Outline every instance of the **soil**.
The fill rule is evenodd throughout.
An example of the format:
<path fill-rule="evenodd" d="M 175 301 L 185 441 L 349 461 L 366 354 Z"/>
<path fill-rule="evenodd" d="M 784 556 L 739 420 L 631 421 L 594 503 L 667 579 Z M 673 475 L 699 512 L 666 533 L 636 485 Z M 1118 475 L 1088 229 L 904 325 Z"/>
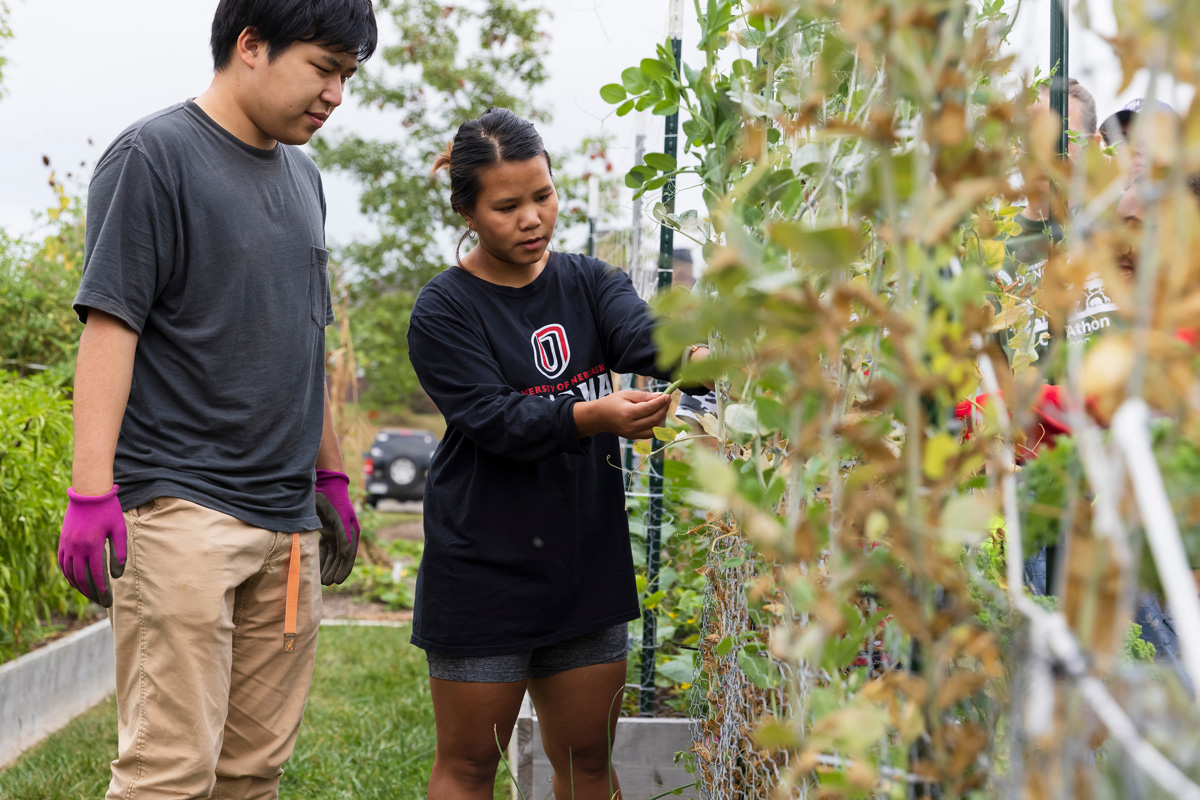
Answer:
<path fill-rule="evenodd" d="M 323 595 L 323 619 L 345 619 L 394 622 L 410 622 L 414 616 L 412 610 L 393 611 L 383 603 L 372 601 L 365 602 L 358 596 L 347 594 L 330 594 Z"/>
<path fill-rule="evenodd" d="M 669 701 L 676 699 L 673 690 L 667 687 L 655 687 L 655 705 L 651 718 L 657 719 L 678 718 L 687 718 L 688 714 L 671 706 Z M 639 705 L 640 695 L 638 688 L 628 687 L 623 705 L 622 716 L 627 717 L 641 717 Z"/>
<path fill-rule="evenodd" d="M 44 622 L 45 627 L 55 629 L 30 645 L 29 652 L 35 651 L 69 635 L 85 628 L 105 618 L 105 612 L 97 607 L 93 606 L 87 609 L 82 617 L 77 618 L 73 615 L 52 614 L 50 618 Z"/>
<path fill-rule="evenodd" d="M 415 541 L 419 542 L 424 541 L 424 532 L 422 520 L 414 520 L 380 528 L 376 534 L 377 538 L 382 542 L 401 540 Z"/>

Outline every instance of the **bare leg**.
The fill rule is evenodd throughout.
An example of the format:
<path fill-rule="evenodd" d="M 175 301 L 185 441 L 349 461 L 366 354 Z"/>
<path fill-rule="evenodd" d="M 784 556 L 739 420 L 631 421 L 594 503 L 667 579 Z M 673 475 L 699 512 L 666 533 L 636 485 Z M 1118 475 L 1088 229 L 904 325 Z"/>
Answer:
<path fill-rule="evenodd" d="M 626 678 L 626 661 L 574 669 L 546 678 L 529 680 L 528 689 L 537 711 L 543 745 L 554 770 L 553 785 L 556 800 L 619 800 L 621 796 L 618 780 L 610 759 Z"/>
<path fill-rule="evenodd" d="M 526 688 L 525 681 L 506 683 L 480 683 L 447 681 L 430 677 L 430 683 L 436 723 L 437 739 L 434 764 L 430 776 L 427 797 L 431 800 L 492 800 L 496 770 L 502 750 L 508 745 Z"/>

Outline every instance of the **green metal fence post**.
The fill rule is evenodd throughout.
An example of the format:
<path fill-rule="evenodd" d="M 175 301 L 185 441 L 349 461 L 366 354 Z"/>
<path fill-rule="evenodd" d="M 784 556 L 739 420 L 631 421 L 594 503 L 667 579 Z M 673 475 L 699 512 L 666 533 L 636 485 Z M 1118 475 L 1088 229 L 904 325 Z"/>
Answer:
<path fill-rule="evenodd" d="M 665 443 L 656 441 L 655 448 L 650 460 L 647 521 L 647 595 L 658 591 L 661 550 L 661 529 L 663 509 L 663 479 L 665 459 L 662 449 Z M 657 642 L 656 613 L 654 609 L 643 609 L 643 635 L 639 708 L 640 716 L 652 716 L 655 709 L 655 677 Z M 659 292 L 671 287 L 674 245 L 674 231 L 668 225 L 661 225 L 658 282 Z M 682 49 L 680 23 L 682 11 L 680 0 L 672 0 L 672 32 L 671 43 L 677 74 L 681 74 Z M 679 115 L 677 110 L 665 121 L 664 152 L 674 159 L 678 153 L 678 137 Z M 675 208 L 676 181 L 672 175 L 664 187 L 662 200 L 666 213 L 673 213 Z M 665 385 L 657 380 L 653 388 L 661 390 Z"/>

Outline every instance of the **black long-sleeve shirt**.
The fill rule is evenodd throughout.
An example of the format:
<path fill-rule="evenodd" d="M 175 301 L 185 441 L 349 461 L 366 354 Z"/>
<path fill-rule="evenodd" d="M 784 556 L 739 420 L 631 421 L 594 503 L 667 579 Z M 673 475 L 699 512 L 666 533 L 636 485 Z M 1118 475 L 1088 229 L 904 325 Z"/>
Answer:
<path fill-rule="evenodd" d="M 495 286 L 455 266 L 438 275 L 423 289 L 413 309 L 408 336 L 412 363 L 422 385 L 448 422 L 447 431 L 433 458 L 425 491 L 425 549 L 418 576 L 413 643 L 430 651 L 463 656 L 499 655 L 529 650 L 636 618 L 639 613 L 616 435 L 606 433 L 580 439 L 573 415 L 573 404 L 612 393 L 612 371 L 667 377 L 657 366 L 651 314 L 625 274 L 593 258 L 553 252 L 541 274 L 526 287 Z"/>

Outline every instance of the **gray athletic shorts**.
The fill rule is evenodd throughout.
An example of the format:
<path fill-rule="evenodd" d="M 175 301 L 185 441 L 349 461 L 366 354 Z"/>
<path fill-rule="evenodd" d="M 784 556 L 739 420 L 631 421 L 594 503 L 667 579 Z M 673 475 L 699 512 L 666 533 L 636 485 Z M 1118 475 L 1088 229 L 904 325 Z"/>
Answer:
<path fill-rule="evenodd" d="M 622 661 L 628 656 L 628 624 L 623 623 L 618 625 L 525 652 L 500 656 L 462 657 L 430 652 L 426 654 L 430 676 L 442 680 L 463 682 L 502 683 L 544 678 L 576 668 Z"/>

